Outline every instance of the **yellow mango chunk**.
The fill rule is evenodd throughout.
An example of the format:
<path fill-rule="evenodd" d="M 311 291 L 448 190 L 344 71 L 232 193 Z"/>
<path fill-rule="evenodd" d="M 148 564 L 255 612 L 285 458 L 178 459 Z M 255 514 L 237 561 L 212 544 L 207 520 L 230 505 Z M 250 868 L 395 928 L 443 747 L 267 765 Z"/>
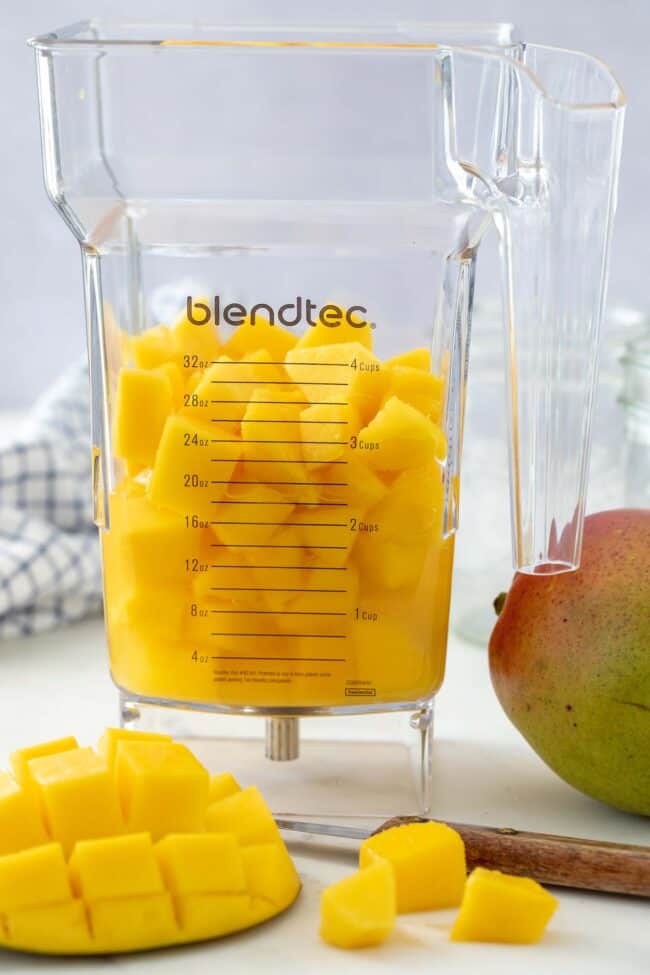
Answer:
<path fill-rule="evenodd" d="M 340 461 L 336 461 L 319 469 L 318 478 L 321 483 L 320 490 L 320 500 L 329 503 L 346 503 L 364 513 L 377 504 L 387 495 L 389 488 L 379 475 L 367 467 L 360 458 L 362 456 L 354 450 L 348 450 Z"/>
<path fill-rule="evenodd" d="M 335 403 L 312 404 L 300 412 L 300 430 L 302 441 L 302 451 L 304 459 L 312 465 L 325 465 L 342 457 L 353 435 L 357 433 L 361 425 L 361 419 L 356 410 L 349 406 L 340 406 Z"/>
<path fill-rule="evenodd" d="M 39 812 L 39 808 L 33 793 L 18 786 L 14 778 L 5 772 L 0 772 L 0 856 L 16 852 L 47 842 L 48 838 Z"/>
<path fill-rule="evenodd" d="M 183 313 L 172 327 L 171 332 L 173 342 L 178 352 L 178 357 L 184 370 L 194 370 L 198 368 L 206 368 L 219 356 L 222 346 L 215 327 L 212 321 L 198 325 L 188 319 L 187 314 Z M 210 304 L 209 299 L 200 298 L 196 300 Z M 197 320 L 203 318 L 203 313 L 197 313 Z"/>
<path fill-rule="evenodd" d="M 211 520 L 216 539 L 227 546 L 258 543 L 263 545 L 289 517 L 294 505 L 276 488 L 251 479 L 249 484 L 241 482 L 250 478 L 251 464 L 247 469 L 243 466 L 234 472 L 233 478 L 221 502 L 214 506 L 213 516 Z M 285 465 L 277 465 L 275 478 Z"/>
<path fill-rule="evenodd" d="M 28 763 L 33 759 L 79 748 L 76 738 L 72 736 L 67 736 L 47 742 L 40 743 L 17 750 L 10 757 L 10 764 L 15 778 L 19 785 L 27 789 L 34 788 L 34 784 Z"/>
<path fill-rule="evenodd" d="M 305 400 L 313 404 L 324 402 L 335 402 L 341 405 L 348 405 L 348 390 L 355 377 L 363 372 L 377 371 L 381 368 L 379 361 L 370 351 L 357 341 L 348 341 L 317 347 L 306 347 L 298 345 L 288 353 L 285 362 L 285 368 L 288 375 L 302 391 Z"/>
<path fill-rule="evenodd" d="M 47 829 L 51 837 L 61 843 L 66 856 L 70 854 L 76 842 L 121 833 L 124 829 L 117 793 L 108 765 L 90 748 L 78 748 L 60 753 L 32 759 L 29 764 L 30 773 L 41 797 Z"/>
<path fill-rule="evenodd" d="M 322 306 L 316 320 L 316 324 L 308 327 L 297 343 L 296 348 L 300 350 L 308 349 L 346 342 L 356 342 L 368 349 L 372 349 L 372 330 L 367 320 L 357 310 L 349 311 L 331 303 Z"/>
<path fill-rule="evenodd" d="M 444 381 L 441 377 L 426 373 L 418 368 L 402 365 L 394 365 L 389 371 L 387 386 L 380 405 L 383 406 L 391 396 L 397 397 L 400 401 L 411 405 L 438 424 L 442 416 L 444 389 Z"/>
<path fill-rule="evenodd" d="M 465 885 L 466 867 L 464 844 L 459 834 L 445 824 L 433 822 L 406 824 L 383 831 L 364 840 L 360 848 L 359 863 L 362 868 L 374 863 L 379 859 L 387 861 L 392 867 L 395 879 L 397 913 L 404 913 L 445 908 L 460 905 Z"/>
<path fill-rule="evenodd" d="M 71 900 L 72 896 L 65 859 L 61 845 L 57 843 L 50 843 L 13 854 L 9 854 L 0 858 L 0 913 Z"/>
<path fill-rule="evenodd" d="M 446 441 L 442 430 L 410 404 L 403 402 L 395 396 L 391 396 L 368 425 L 360 430 L 358 447 L 364 452 L 365 460 L 372 469 L 383 471 L 397 471 L 405 468 L 422 466 L 434 458 L 444 459 L 446 452 Z"/>
<path fill-rule="evenodd" d="M 163 373 L 138 369 L 122 369 L 118 379 L 115 412 L 114 441 L 114 454 L 125 461 L 134 469 L 150 467 L 153 463 L 165 422 L 174 409 L 173 394 L 170 379 Z"/>
<path fill-rule="evenodd" d="M 451 940 L 459 941 L 499 942 L 517 944 L 531 944 L 539 941 L 547 925 L 558 906 L 558 901 L 540 885 L 532 879 L 507 875 L 495 870 L 475 868 L 468 878 L 461 907 L 451 931 Z"/>
<path fill-rule="evenodd" d="M 320 936 L 323 940 L 334 946 L 349 949 L 379 945 L 387 939 L 395 925 L 396 913 L 395 882 L 390 864 L 386 861 L 379 861 L 326 888 L 322 895 Z"/>
<path fill-rule="evenodd" d="M 180 368 L 175 362 L 167 362 L 155 369 L 154 372 L 165 377 L 169 381 L 172 394 L 172 403 L 174 409 L 179 409 L 183 406 L 185 387 L 184 378 Z"/>
<path fill-rule="evenodd" d="M 131 337 L 129 344 L 134 363 L 137 368 L 145 370 L 150 370 L 177 359 L 177 347 L 170 329 L 165 326 L 161 325 L 149 329 L 142 333 Z"/>
<path fill-rule="evenodd" d="M 156 844 L 155 852 L 167 887 L 174 895 L 247 892 L 247 883 L 242 852 L 234 835 L 228 833 L 170 834 Z"/>
<path fill-rule="evenodd" d="M 425 467 L 406 470 L 396 478 L 385 497 L 365 515 L 367 524 L 378 526 L 374 533 L 359 531 L 355 547 L 355 556 L 366 586 L 393 589 L 416 586 L 420 579 L 431 547 L 441 531 L 444 491 L 441 469 L 434 463 Z"/>
<path fill-rule="evenodd" d="M 150 835 L 147 832 L 78 842 L 69 861 L 70 879 L 74 893 L 87 902 L 110 898 L 156 893 L 165 890 Z"/>
<path fill-rule="evenodd" d="M 225 492 L 241 452 L 241 443 L 231 433 L 216 427 L 212 429 L 186 416 L 173 416 L 167 420 L 159 446 L 148 491 L 149 500 L 155 505 L 168 508 L 183 516 L 190 514 L 209 520 L 213 512 L 213 502 L 219 501 Z"/>
<path fill-rule="evenodd" d="M 238 361 L 222 355 L 205 373 L 195 389 L 186 411 L 233 433 L 239 433 L 240 424 L 248 403 L 258 389 L 265 386 L 265 400 L 272 401 L 276 393 L 284 391 L 289 384 L 282 365 L 273 360 L 270 352 L 266 349 L 259 349 Z"/>
<path fill-rule="evenodd" d="M 264 389 L 255 391 L 242 419 L 242 481 L 251 482 L 258 481 L 280 493 L 286 500 L 294 503 L 314 499 L 316 494 L 310 483 L 303 457 L 300 430 L 302 406 L 290 394 L 282 397 L 276 393 L 272 403 L 268 399 Z"/>
<path fill-rule="evenodd" d="M 153 504 L 148 497 L 135 495 L 123 498 L 113 506 L 114 518 L 108 534 L 115 533 L 117 558 L 121 559 L 122 585 L 131 581 L 134 589 L 141 590 L 150 587 L 155 591 L 166 584 L 172 585 L 187 582 L 186 560 L 200 555 L 201 531 L 188 526 L 184 515 L 176 511 L 162 509 Z"/>
<path fill-rule="evenodd" d="M 432 368 L 430 351 L 423 347 L 406 351 L 386 360 L 385 365 L 389 368 L 393 366 L 405 366 L 421 370 L 430 373 Z"/>
<path fill-rule="evenodd" d="M 279 909 L 283 909 L 293 902 L 299 891 L 301 885 L 296 869 L 284 843 L 274 842 L 244 846 L 241 851 L 248 892 L 254 897 L 259 897 L 268 900 Z"/>
<path fill-rule="evenodd" d="M 208 800 L 210 804 L 242 790 L 241 787 L 235 778 L 231 773 L 226 772 L 210 776 Z"/>
<path fill-rule="evenodd" d="M 272 842 L 282 842 L 277 825 L 258 788 L 251 786 L 210 805 L 205 816 L 205 826 L 208 831 L 220 833 L 233 833 L 242 846 Z"/>
<path fill-rule="evenodd" d="M 103 900 L 91 902 L 88 907 L 91 926 L 98 950 L 116 952 L 137 951 L 172 943 L 179 940 L 180 933 L 175 917 L 171 896 L 167 891 L 150 895 Z"/>
<path fill-rule="evenodd" d="M 269 320 L 256 313 L 254 318 L 248 317 L 236 329 L 224 345 L 224 352 L 234 359 L 241 359 L 250 353 L 260 349 L 265 349 L 269 351 L 276 362 L 282 362 L 287 353 L 296 343 L 296 337 L 282 326 L 277 324 L 271 324 Z"/>
<path fill-rule="evenodd" d="M 106 729 L 100 738 L 97 745 L 97 751 L 111 768 L 114 768 L 119 742 L 144 741 L 163 743 L 172 741 L 171 736 L 165 734 L 118 728 L 111 727 Z"/>
<path fill-rule="evenodd" d="M 114 599 L 107 611 L 111 621 L 134 632 L 138 632 L 150 637 L 155 635 L 157 639 L 168 641 L 181 638 L 185 622 L 189 614 L 189 595 L 178 584 L 143 590 L 136 590 L 119 599 Z"/>
<path fill-rule="evenodd" d="M 74 899 L 62 903 L 50 904 L 9 912 L 6 916 L 6 927 L 8 938 L 8 943 L 12 948 L 25 951 L 57 955 L 87 953 L 96 951 L 95 943 L 89 928 L 85 905 L 82 900 Z"/>
<path fill-rule="evenodd" d="M 254 912 L 250 894 L 212 894 L 187 894 L 175 897 L 175 906 L 182 932 L 183 940 L 200 940 L 219 937 L 251 926 L 264 919 L 259 917 Z"/>
<path fill-rule="evenodd" d="M 175 743 L 144 741 L 120 741 L 117 746 L 116 775 L 124 816 L 129 829 L 133 831 L 149 831 L 155 841 L 168 833 L 196 832 L 202 829 L 208 796 L 209 774 L 185 746 Z"/>

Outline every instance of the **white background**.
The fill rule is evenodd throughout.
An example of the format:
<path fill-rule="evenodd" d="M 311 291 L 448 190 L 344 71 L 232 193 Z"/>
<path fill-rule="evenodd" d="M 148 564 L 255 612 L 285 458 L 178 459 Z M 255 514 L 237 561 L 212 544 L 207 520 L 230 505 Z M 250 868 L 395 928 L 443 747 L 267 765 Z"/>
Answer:
<path fill-rule="evenodd" d="M 45 196 L 42 181 L 33 54 L 24 42 L 27 37 L 90 16 L 165 19 L 178 22 L 194 17 L 235 22 L 386 23 L 397 20 L 508 20 L 516 23 L 524 39 L 586 50 L 610 62 L 627 90 L 629 98 L 618 220 L 615 234 L 610 283 L 610 301 L 647 305 L 646 239 L 647 205 L 645 191 L 650 124 L 650 2 L 646 0 L 449 0 L 265 0 L 191 0 L 161 0 L 157 3 L 97 0 L 84 3 L 74 0 L 5 0 L 0 11 L 0 121 L 2 135 L 0 155 L 0 409 L 24 408 L 73 359 L 85 353 L 80 264 L 76 242 Z"/>

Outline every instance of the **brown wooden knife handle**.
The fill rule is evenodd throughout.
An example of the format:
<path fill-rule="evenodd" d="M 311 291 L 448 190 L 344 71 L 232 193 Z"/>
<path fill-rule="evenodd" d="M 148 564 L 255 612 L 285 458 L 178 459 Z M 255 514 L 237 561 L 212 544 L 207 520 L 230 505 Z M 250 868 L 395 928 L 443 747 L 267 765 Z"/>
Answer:
<path fill-rule="evenodd" d="M 453 823 L 447 824 L 460 833 L 465 843 L 468 869 L 481 866 L 511 874 L 528 876 L 542 883 L 580 889 L 650 897 L 650 847 L 636 846 L 523 831 L 510 828 L 497 828 Z M 411 821 L 424 821 L 419 817 L 398 817 L 384 824 L 377 832 L 389 827 Z"/>

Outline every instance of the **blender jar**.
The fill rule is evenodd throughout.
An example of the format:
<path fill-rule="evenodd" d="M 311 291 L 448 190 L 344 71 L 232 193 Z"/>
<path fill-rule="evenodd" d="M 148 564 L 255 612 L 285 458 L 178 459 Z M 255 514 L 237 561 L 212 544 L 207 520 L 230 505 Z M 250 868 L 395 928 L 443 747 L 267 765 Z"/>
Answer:
<path fill-rule="evenodd" d="M 419 739 L 420 805 L 429 805 L 432 701 L 444 674 L 475 260 L 481 237 L 494 224 L 500 237 L 507 348 L 514 555 L 522 571 L 569 571 L 579 560 L 590 407 L 619 150 L 623 96 L 606 69 L 592 58 L 518 44 L 501 28 L 478 38 L 486 51 L 453 46 L 458 29 L 430 25 L 368 32 L 103 25 L 91 22 L 35 39 L 47 191 L 82 246 L 91 371 L 96 517 L 102 535 L 106 621 L 112 676 L 122 693 L 124 721 L 133 721 L 151 708 L 265 717 L 270 758 L 297 757 L 297 718 L 395 711 L 411 713 Z"/>

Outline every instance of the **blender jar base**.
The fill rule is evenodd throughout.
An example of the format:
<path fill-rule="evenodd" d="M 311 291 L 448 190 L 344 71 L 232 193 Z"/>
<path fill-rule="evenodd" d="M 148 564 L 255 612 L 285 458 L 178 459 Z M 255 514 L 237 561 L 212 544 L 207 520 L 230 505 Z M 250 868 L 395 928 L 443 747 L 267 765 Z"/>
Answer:
<path fill-rule="evenodd" d="M 429 814 L 433 798 L 432 759 L 434 699 L 427 701 L 409 711 L 299 717 L 270 714 L 225 714 L 157 703 L 120 691 L 120 722 L 122 727 L 170 734 L 189 743 L 199 758 L 214 773 L 229 771 L 245 786 L 255 783 L 262 791 L 276 816 L 316 817 L 320 820 L 384 820 L 396 815 Z"/>

